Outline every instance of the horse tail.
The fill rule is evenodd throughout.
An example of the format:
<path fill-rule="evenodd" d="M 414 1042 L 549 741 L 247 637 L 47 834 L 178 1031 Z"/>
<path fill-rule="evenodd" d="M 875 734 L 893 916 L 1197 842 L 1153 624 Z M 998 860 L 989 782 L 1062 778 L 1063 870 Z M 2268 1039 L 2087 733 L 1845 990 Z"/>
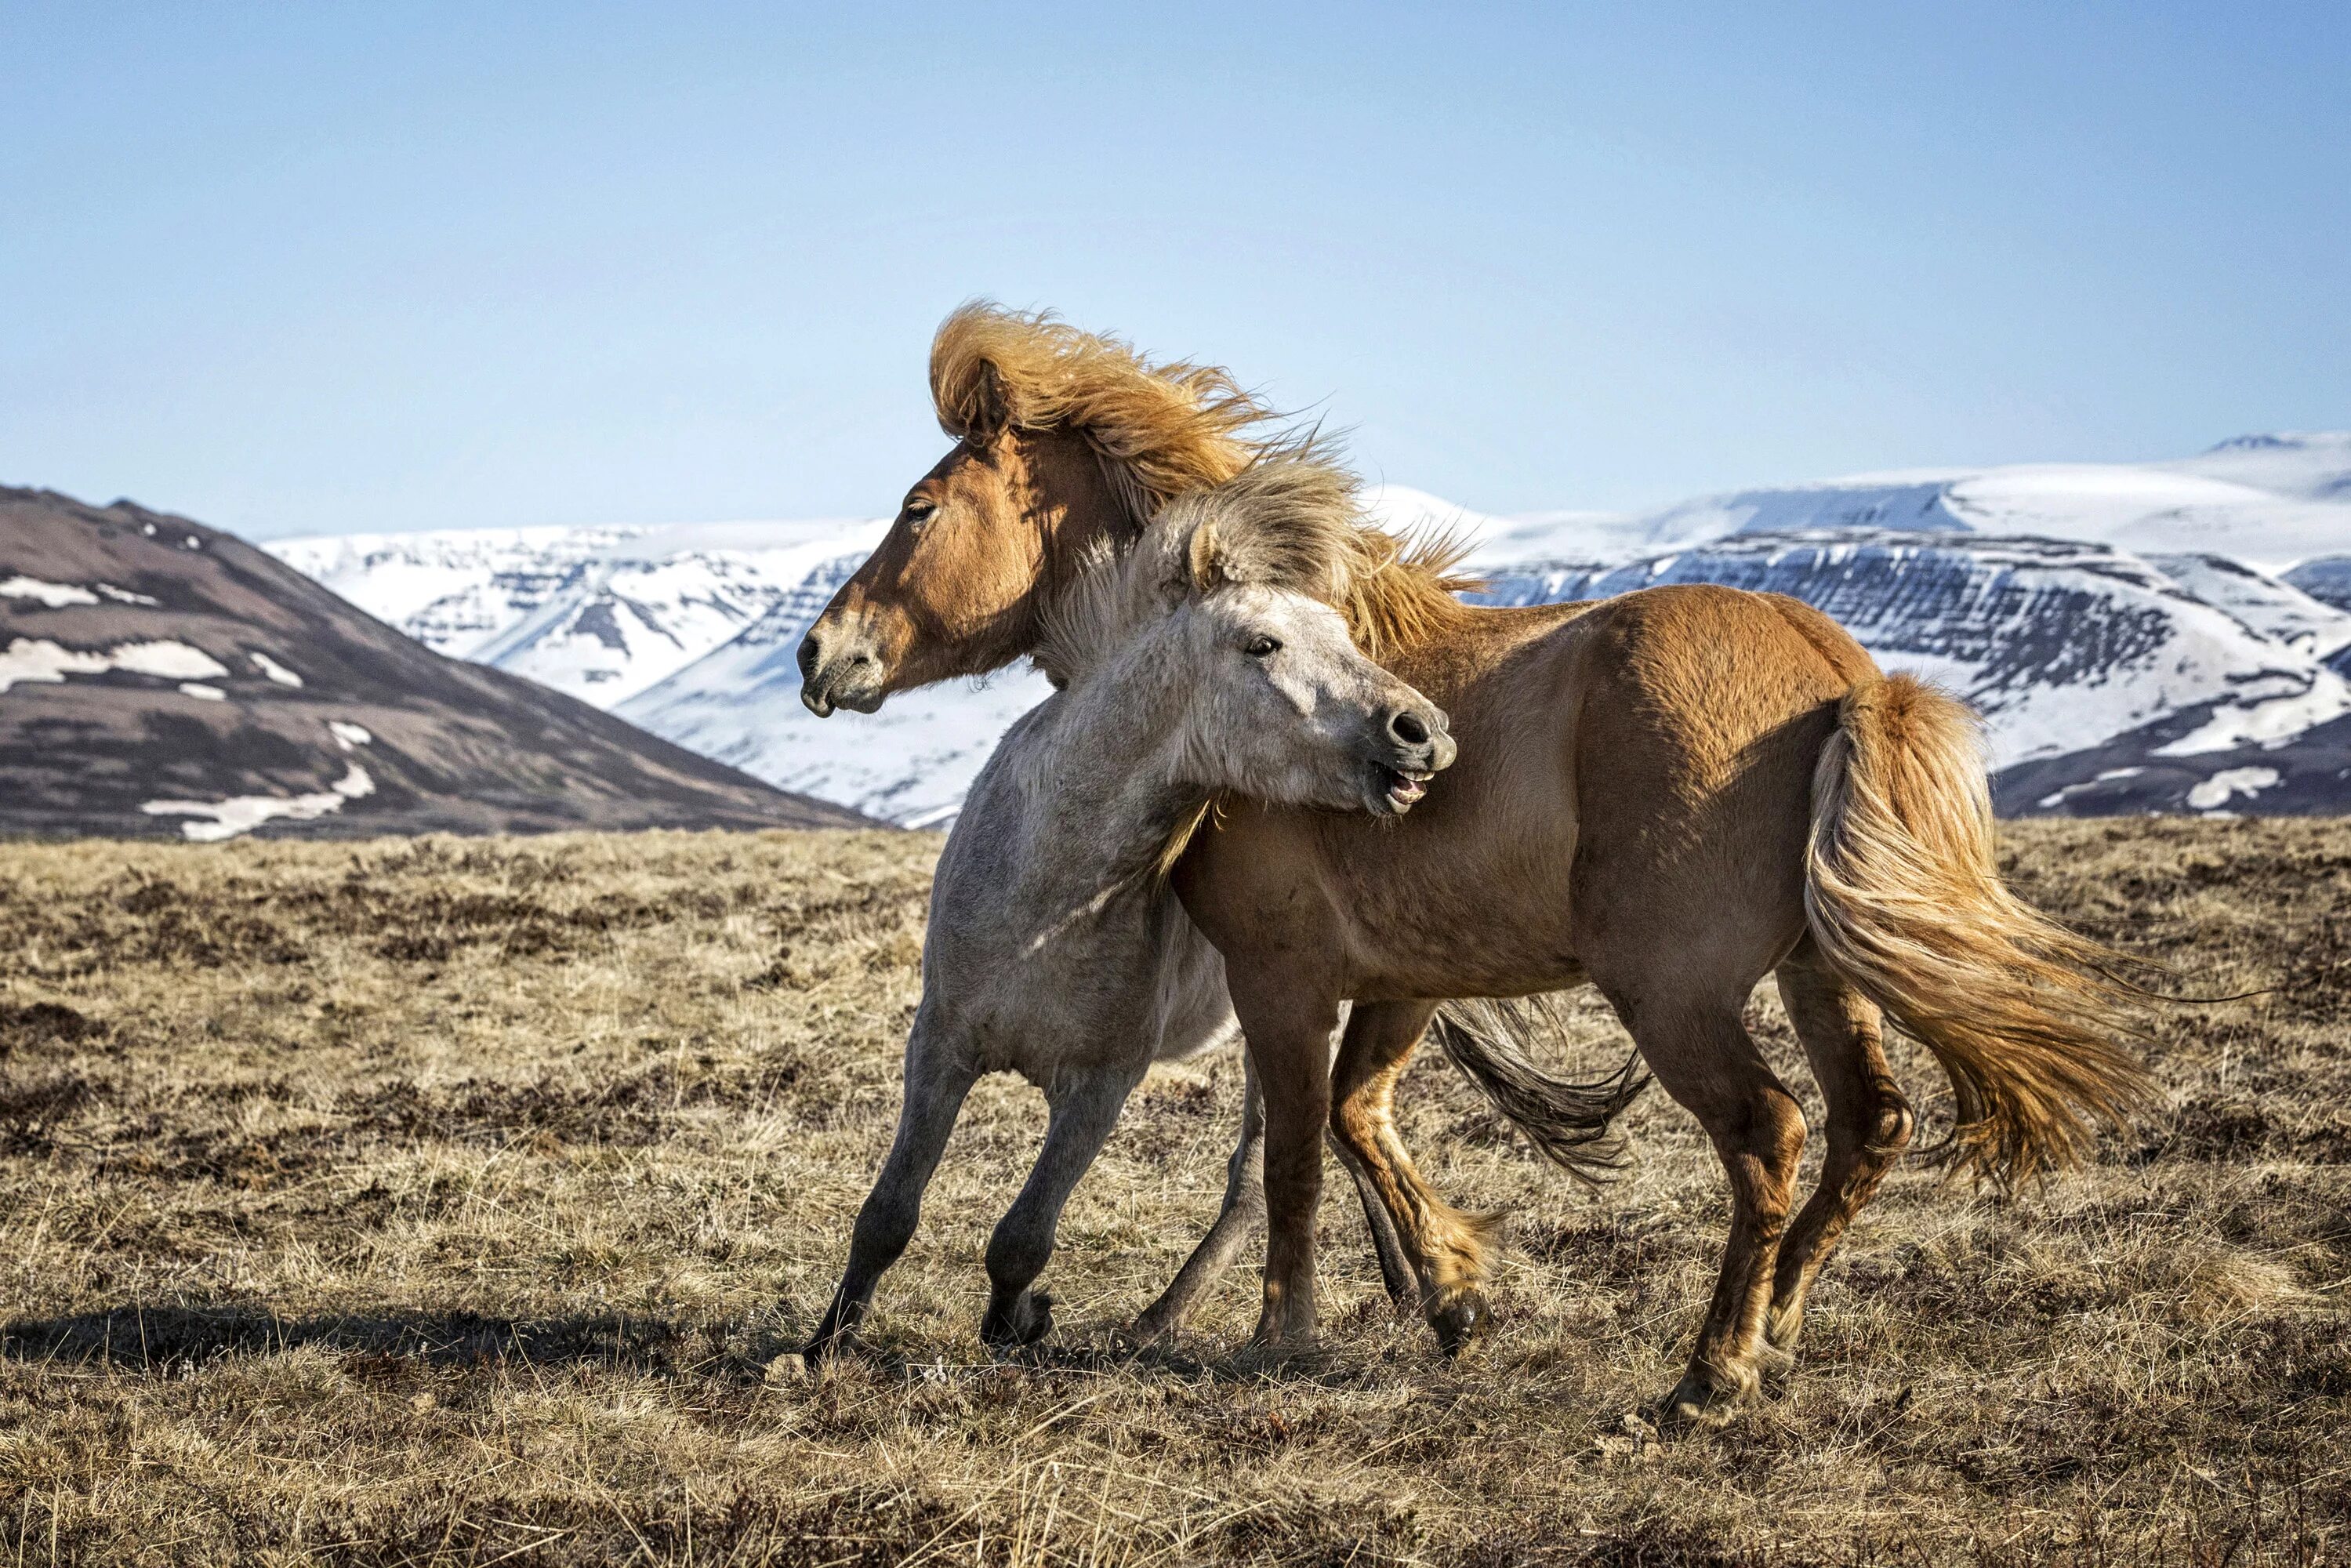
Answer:
<path fill-rule="evenodd" d="M 1614 1122 L 1650 1083 L 1636 1051 L 1611 1073 L 1586 1082 L 1559 1078 L 1537 1065 L 1532 1053 L 1539 1045 L 1556 1041 L 1564 1031 L 1552 998 L 1449 1001 L 1439 1009 L 1432 1028 L 1446 1055 L 1544 1157 L 1581 1180 L 1595 1184 L 1626 1166 L 1630 1154 Z"/>
<path fill-rule="evenodd" d="M 2153 1096 L 2151 1075 L 2122 1041 L 2140 1035 L 2137 1003 L 2147 994 L 2116 975 L 2123 956 L 2043 916 L 2011 892 L 1998 873 L 1989 789 L 1976 716 L 1962 703 L 1907 675 L 1869 678 L 1848 692 L 1813 776 L 1804 899 L 1811 935 L 1828 962 L 1936 1056 L 1950 1080 L 1958 1113 L 1946 1153 L 1957 1167 L 2003 1185 L 2080 1164 L 2095 1139 L 2097 1121 L 2120 1123 Z"/>

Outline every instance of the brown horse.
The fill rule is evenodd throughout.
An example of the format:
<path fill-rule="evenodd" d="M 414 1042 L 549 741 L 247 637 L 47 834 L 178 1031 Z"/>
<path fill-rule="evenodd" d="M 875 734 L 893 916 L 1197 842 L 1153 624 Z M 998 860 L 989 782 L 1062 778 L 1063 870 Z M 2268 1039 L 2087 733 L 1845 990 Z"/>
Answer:
<path fill-rule="evenodd" d="M 1659 1082 L 1702 1123 L 1728 1171 L 1735 1213 L 1716 1292 L 1667 1414 L 1719 1420 L 1794 1348 L 1806 1293 L 1838 1239 L 1909 1139 L 1913 1115 L 1879 1045 L 1883 1014 L 1925 1042 L 1953 1082 L 1959 1163 L 2003 1181 L 2068 1164 L 2147 1091 L 2145 1071 L 2116 1040 L 2128 1030 L 2127 993 L 2105 977 L 2104 952 L 2021 904 L 1997 877 L 1986 781 L 1970 715 L 1907 677 L 1886 678 L 1836 624 L 1794 600 L 1700 586 L 1651 590 L 1596 604 L 1479 610 L 1458 601 L 1443 558 L 1368 531 L 1334 564 L 1358 643 L 1450 714 L 1460 761 L 1410 818 L 1385 823 L 1233 801 L 1176 866 L 1185 908 L 1226 956 L 1229 988 L 1267 1096 L 1269 1254 L 1259 1342 L 1301 1341 L 1313 1332 L 1313 1231 L 1323 1125 L 1372 1173 L 1421 1279 L 1425 1312 L 1450 1345 L 1483 1321 L 1484 1227 L 1437 1199 L 1416 1172 L 1390 1119 L 1390 1094 L 1441 998 L 1525 995 L 1590 981 L 1610 1000 Z M 947 319 L 934 347 L 933 399 L 956 448 L 914 487 L 886 540 L 817 622 L 801 653 L 810 706 L 875 707 L 893 689 L 998 666 L 1037 647 L 1040 619 L 1095 538 L 1128 539 L 1161 499 L 1252 461 L 1268 415 L 1217 370 L 1151 367 L 1122 345 L 1041 319 L 972 306 Z M 1741 1023 L 1743 1003 L 1771 975 L 1826 1100 L 1828 1152 L 1818 1189 L 1794 1211 L 1803 1118 Z M 1346 1002 L 1354 1003 L 1335 1065 L 1326 1044 Z"/>

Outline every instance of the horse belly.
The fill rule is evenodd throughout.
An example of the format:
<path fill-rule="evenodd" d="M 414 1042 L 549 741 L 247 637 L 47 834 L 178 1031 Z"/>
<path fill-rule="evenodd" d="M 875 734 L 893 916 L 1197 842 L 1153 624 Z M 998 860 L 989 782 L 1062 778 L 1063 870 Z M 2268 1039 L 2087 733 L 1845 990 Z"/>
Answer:
<path fill-rule="evenodd" d="M 1222 956 L 1190 921 L 1171 910 L 1155 979 L 1155 991 L 1153 1009 L 1154 1061 L 1180 1061 L 1238 1038 L 1239 1030 L 1229 996 Z"/>
<path fill-rule="evenodd" d="M 1585 977 L 1574 940 L 1573 879 L 1575 826 L 1563 802 L 1550 820 L 1447 823 L 1417 841 L 1400 834 L 1384 864 L 1366 863 L 1347 880 L 1351 897 L 1340 911 L 1349 964 L 1358 983 L 1348 993 L 1363 999 L 1526 995 L 1581 984 Z"/>

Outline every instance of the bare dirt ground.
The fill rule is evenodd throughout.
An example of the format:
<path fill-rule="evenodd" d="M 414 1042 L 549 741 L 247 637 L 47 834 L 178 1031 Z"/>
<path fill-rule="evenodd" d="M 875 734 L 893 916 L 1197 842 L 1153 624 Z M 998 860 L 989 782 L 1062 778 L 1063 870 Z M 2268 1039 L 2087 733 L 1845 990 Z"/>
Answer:
<path fill-rule="evenodd" d="M 1235 1057 L 1156 1072 L 1071 1207 L 1050 1271 L 1062 1326 L 1031 1359 L 996 1363 L 977 1344 L 982 1250 L 1042 1131 L 1041 1100 L 1015 1080 L 983 1083 L 951 1147 L 914 1250 L 884 1282 L 872 1337 L 883 1354 L 811 1383 L 789 1354 L 822 1308 L 893 1118 L 935 838 L 915 835 L 643 836 L 316 844 L 0 846 L 0 1552 L 6 1563 L 2308 1563 L 2351 1560 L 2351 826 L 2326 821 L 2019 823 L 2011 862 L 2047 906 L 2179 968 L 2189 988 L 2264 996 L 2173 1013 L 2151 1047 L 2169 1105 L 2106 1145 L 2095 1169 L 2009 1201 L 1950 1187 L 1914 1158 L 1890 1182 L 1819 1288 L 1797 1375 L 1733 1430 L 1657 1444 L 1635 1414 L 1673 1381 L 1708 1286 L 1727 1213 L 1719 1173 L 1691 1121 L 1655 1092 L 1634 1113 L 1639 1166 L 1596 1197 L 1547 1172 L 1431 1052 L 1408 1081 L 1406 1133 L 1443 1191 L 1510 1217 L 1494 1340 L 1474 1360 L 1447 1364 L 1419 1324 L 1392 1322 L 1341 1181 L 1325 1207 L 1325 1344 L 1270 1369 L 1235 1356 L 1254 1314 L 1255 1270 L 1237 1270 L 1177 1358 L 1122 1361 L 1114 1333 L 1166 1280 L 1214 1209 L 1241 1079 Z M 1613 1019 L 1587 1001 L 1568 1058 L 1597 1069 L 1622 1050 Z M 1811 1092 L 1774 1001 L 1753 1013 L 1789 1080 Z M 1948 1108 L 1932 1065 L 1906 1049 L 1896 1065 L 1925 1108 Z"/>

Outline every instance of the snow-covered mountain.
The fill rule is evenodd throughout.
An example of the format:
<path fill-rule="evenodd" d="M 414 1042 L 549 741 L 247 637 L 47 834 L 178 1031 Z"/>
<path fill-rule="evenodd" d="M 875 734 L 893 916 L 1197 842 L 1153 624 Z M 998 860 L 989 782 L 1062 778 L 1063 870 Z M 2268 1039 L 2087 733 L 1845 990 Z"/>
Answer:
<path fill-rule="evenodd" d="M 2243 436 L 2190 459 L 2140 465 L 2046 464 L 1872 476 L 1707 497 L 1642 515 L 1570 511 L 1497 518 L 1397 485 L 1370 490 L 1370 509 L 1389 526 L 1448 530 L 1467 539 L 1497 603 L 1591 598 L 1660 582 L 1712 581 L 1795 594 L 1840 619 L 1888 666 L 1928 674 L 1984 710 L 2006 810 L 2351 809 L 2351 433 Z M 998 735 L 1046 689 L 1028 672 L 895 697 L 877 715 L 815 719 L 798 704 L 797 646 L 808 625 L 884 528 L 872 521 L 454 532 L 285 540 L 267 549 L 433 646 L 540 680 L 758 778 L 914 826 L 949 818 Z"/>
<path fill-rule="evenodd" d="M 872 549 L 884 525 L 867 520 L 638 528 L 538 528 L 294 538 L 266 546 L 298 570 L 443 653 L 500 667 L 609 709 L 625 702 L 733 638 L 792 596 L 827 560 Z"/>
<path fill-rule="evenodd" d="M 1520 604 L 1599 598 L 1667 582 L 1710 582 L 1799 597 L 1839 620 L 1887 668 L 1920 674 L 1967 697 L 1984 716 L 2005 810 L 2056 810 L 2066 802 L 2047 788 L 2023 800 L 2004 780 L 2019 766 L 2113 745 L 2119 737 L 2188 716 L 2196 722 L 2147 734 L 2144 749 L 2177 758 L 2284 747 L 2306 731 L 2351 715 L 2351 682 L 2327 662 L 2351 647 L 2351 616 L 2249 566 L 2212 556 L 2144 558 L 2101 545 L 2045 538 L 1923 534 L 1887 528 L 1814 529 L 1742 535 L 1622 563 L 1538 563 L 1490 571 L 1484 601 Z M 2146 802 L 2177 807 L 2207 775 L 2172 770 L 2181 800 Z M 2100 773 L 2148 759 L 2105 755 Z"/>

